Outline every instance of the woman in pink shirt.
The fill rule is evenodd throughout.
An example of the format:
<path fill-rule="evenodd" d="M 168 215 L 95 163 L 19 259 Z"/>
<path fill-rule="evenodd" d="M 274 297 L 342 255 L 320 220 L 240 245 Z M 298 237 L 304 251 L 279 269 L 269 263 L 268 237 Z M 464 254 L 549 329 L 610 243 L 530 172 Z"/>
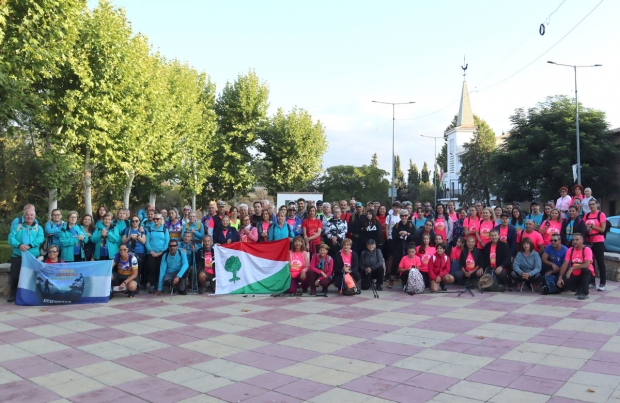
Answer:
<path fill-rule="evenodd" d="M 572 196 L 570 205 L 574 204 L 575 199 L 580 199 L 578 200 L 583 201 L 584 197 L 584 190 L 583 186 L 579 184 L 575 184 L 573 187 L 573 193 L 574 195 Z"/>
<path fill-rule="evenodd" d="M 471 237 L 477 238 L 477 233 L 479 229 L 480 219 L 478 216 L 476 208 L 473 206 L 469 208 L 469 216 L 464 220 L 463 224 L 464 234 L 466 238 L 471 236 Z"/>
<path fill-rule="evenodd" d="M 431 258 L 435 255 L 436 251 L 434 247 L 430 246 L 430 237 L 427 233 L 422 236 L 422 244 L 416 248 L 416 256 L 419 257 L 421 263 L 419 269 L 424 279 L 425 285 L 426 287 L 430 287 L 429 266 L 429 261 L 432 266 Z"/>
<path fill-rule="evenodd" d="M 550 218 L 542 222 L 539 229 L 539 232 L 543 237 L 544 246 L 548 246 L 551 242 L 551 238 L 553 234 L 560 234 L 562 225 L 562 222 L 560 218 L 560 211 L 556 208 L 552 208 L 550 214 Z"/>
<path fill-rule="evenodd" d="M 305 248 L 305 242 L 301 236 L 296 236 L 293 241 L 293 248 L 289 253 L 289 263 L 291 278 L 290 287 L 287 293 L 291 295 L 296 294 L 298 282 L 300 283 L 303 290 L 307 290 L 308 284 L 308 278 L 307 274 L 310 267 L 310 262 L 309 255 Z"/>
<path fill-rule="evenodd" d="M 258 241 L 258 236 L 257 229 L 251 225 L 251 221 L 250 216 L 246 215 L 241 218 L 241 222 L 240 227 L 238 231 L 239 237 L 241 242 L 254 243 Z"/>
<path fill-rule="evenodd" d="M 605 250 L 604 243 L 605 239 L 604 235 L 607 224 L 606 216 L 603 212 L 598 210 L 597 200 L 595 198 L 591 198 L 588 202 L 588 207 L 590 208 L 590 212 L 583 217 L 586 225 L 586 240 L 591 246 L 594 260 L 599 270 L 600 279 L 598 291 L 605 291 L 606 281 L 606 268 L 604 256 Z M 595 276 L 592 276 L 592 281 L 595 285 Z"/>
<path fill-rule="evenodd" d="M 486 244 L 490 241 L 490 232 L 496 225 L 494 218 L 493 210 L 489 207 L 484 207 L 482 214 L 482 219 L 479 224 L 479 229 L 476 234 L 477 240 L 477 247 L 482 250 Z"/>
<path fill-rule="evenodd" d="M 560 211 L 562 219 L 566 217 L 568 212 L 569 207 L 571 204 L 571 197 L 567 195 L 568 191 L 567 187 L 564 186 L 559 189 L 560 194 L 560 198 L 557 199 L 555 207 Z"/>

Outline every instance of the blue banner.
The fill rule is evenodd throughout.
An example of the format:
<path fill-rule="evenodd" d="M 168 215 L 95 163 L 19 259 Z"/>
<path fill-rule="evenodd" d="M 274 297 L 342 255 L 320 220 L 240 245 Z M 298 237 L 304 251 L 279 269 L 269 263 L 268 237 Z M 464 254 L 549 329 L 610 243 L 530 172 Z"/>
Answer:
<path fill-rule="evenodd" d="M 80 303 L 95 303 L 108 302 L 110 293 L 112 269 L 113 261 L 98 261 L 46 264 L 38 260 L 28 253 L 24 253 L 16 298 L 16 305 L 56 305 Z"/>

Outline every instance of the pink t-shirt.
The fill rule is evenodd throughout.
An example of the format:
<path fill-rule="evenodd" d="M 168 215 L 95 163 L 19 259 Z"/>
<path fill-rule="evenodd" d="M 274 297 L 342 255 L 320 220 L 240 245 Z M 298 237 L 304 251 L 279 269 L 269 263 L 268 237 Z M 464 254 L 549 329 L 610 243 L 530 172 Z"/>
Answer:
<path fill-rule="evenodd" d="M 401 259 L 401 260 L 399 264 L 399 268 L 403 269 L 403 271 L 410 270 L 412 267 L 419 268 L 421 267 L 421 263 L 420 258 L 416 255 L 412 258 L 411 258 L 407 255 Z"/>
<path fill-rule="evenodd" d="M 348 255 L 343 252 L 345 251 L 341 251 L 341 256 L 344 266 L 351 266 L 352 253 L 350 251 Z"/>
<path fill-rule="evenodd" d="M 606 217 L 605 213 L 601 212 L 596 212 L 598 213 L 587 213 L 584 219 L 586 226 L 593 225 L 601 228 L 601 223 L 606 221 Z M 589 240 L 591 243 L 600 242 L 604 242 L 604 237 L 598 230 L 592 229 Z M 598 217 L 600 213 L 600 221 Z"/>
<path fill-rule="evenodd" d="M 444 240 L 446 240 L 447 236 L 447 224 L 444 217 L 440 216 L 436 218 L 436 219 L 434 227 L 434 232 L 435 230 L 436 235 L 441 235 Z"/>
<path fill-rule="evenodd" d="M 493 243 L 490 247 L 490 265 L 494 268 L 498 267 L 497 266 L 496 257 L 496 245 L 493 245 Z"/>
<path fill-rule="evenodd" d="M 560 234 L 562 224 L 563 223 L 554 221 L 548 220 L 547 220 L 541 224 L 541 228 L 546 228 L 546 229 L 543 236 L 544 245 L 546 246 L 550 244 L 551 244 L 551 238 L 553 234 Z M 547 226 L 547 221 L 549 224 L 549 226 Z"/>
<path fill-rule="evenodd" d="M 448 214 L 451 219 L 453 223 L 458 219 L 456 211 L 455 213 L 450 213 Z"/>
<path fill-rule="evenodd" d="M 588 247 L 583 247 L 583 250 L 574 250 L 574 248 L 569 248 L 566 253 L 565 260 L 571 262 L 576 265 L 580 264 L 587 260 L 591 261 L 590 262 L 589 269 L 594 276 L 595 272 L 592 264 L 593 258 L 592 250 Z M 572 274 L 577 275 L 581 275 L 581 269 L 573 270 Z M 572 253 L 572 258 L 570 257 Z"/>
<path fill-rule="evenodd" d="M 213 254 L 210 252 L 204 254 L 204 271 L 208 273 L 213 275 L 214 274 L 213 265 Z"/>
<path fill-rule="evenodd" d="M 304 267 L 304 254 L 305 252 L 301 251 L 299 252 L 291 252 L 290 270 L 291 278 L 298 278 L 300 275 Z"/>
<path fill-rule="evenodd" d="M 495 227 L 495 223 L 491 220 L 487 222 L 481 221 L 479 225 L 479 230 L 478 232 L 481 239 L 482 243 L 479 243 L 478 244 L 478 248 L 481 249 L 483 248 L 482 244 L 483 243 L 485 244 L 489 242 L 490 242 L 490 231 Z"/>
<path fill-rule="evenodd" d="M 478 232 L 480 222 L 479 218 L 472 218 L 474 219 L 468 217 L 464 220 L 463 227 L 465 231 L 472 232 Z"/>
<path fill-rule="evenodd" d="M 506 227 L 500 226 L 499 231 L 499 237 L 500 241 L 507 243 L 508 229 L 510 228 Z"/>
<path fill-rule="evenodd" d="M 421 264 L 419 268 L 420 272 L 428 272 L 428 267 L 429 263 L 432 258 L 433 254 L 434 256 L 437 250 L 433 247 L 429 246 L 426 247 L 425 252 L 424 254 L 420 253 L 420 246 L 419 246 L 417 247 L 416 248 L 416 256 L 419 257 Z"/>
<path fill-rule="evenodd" d="M 468 257 L 467 255 L 465 270 L 469 272 L 473 271 L 475 269 L 476 265 L 475 260 L 471 252 L 468 252 Z"/>
<path fill-rule="evenodd" d="M 450 259 L 458 261 L 460 258 L 460 256 L 462 249 L 459 248 L 455 246 L 451 251 L 450 255 Z"/>
<path fill-rule="evenodd" d="M 520 243 L 523 238 L 530 238 L 530 239 L 534 245 L 534 251 L 537 252 L 539 251 L 539 247 L 544 244 L 544 242 L 542 236 L 539 232 L 535 231 L 528 233 L 525 230 L 520 232 L 521 236 L 519 237 L 519 241 Z"/>

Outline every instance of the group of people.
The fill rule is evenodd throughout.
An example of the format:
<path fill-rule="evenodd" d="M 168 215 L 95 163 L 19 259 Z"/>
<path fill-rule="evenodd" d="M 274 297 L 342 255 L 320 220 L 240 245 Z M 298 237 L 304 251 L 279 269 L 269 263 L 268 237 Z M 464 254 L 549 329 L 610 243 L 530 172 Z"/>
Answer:
<path fill-rule="evenodd" d="M 426 286 L 434 293 L 453 283 L 464 285 L 481 277 L 485 271 L 494 271 L 498 280 L 521 291 L 528 286 L 534 292 L 552 275 L 558 289 L 575 289 L 580 299 L 586 299 L 595 275 L 593 263 L 597 264 L 600 274 L 599 291 L 605 291 L 604 237 L 607 223 L 589 189 L 575 185 L 572 196 L 568 196 L 568 188 L 562 187 L 558 201 L 549 201 L 540 212 L 540 203 L 533 201 L 528 212 L 522 211 L 516 203 L 490 208 L 479 203 L 457 209 L 452 201 L 432 207 L 431 203 L 393 202 L 391 208 L 377 201 L 365 204 L 355 200 L 330 203 L 300 198 L 276 209 L 266 200 L 229 207 L 222 201 L 211 203 L 201 218 L 189 207 L 157 210 L 152 203 L 133 216 L 128 209 L 120 208 L 114 216 L 104 205 L 98 208 L 94 217 L 70 211 L 64 221 L 60 210 L 52 210 L 51 219 L 42 227 L 37 223 L 34 205 L 24 206 L 23 215 L 12 222 L 8 243 L 12 247 L 10 303 L 15 299 L 23 251 L 38 257 L 43 253 L 46 263 L 113 260 L 112 291 L 123 291 L 132 297 L 141 291 L 160 294 L 165 283 L 174 286 L 179 294 L 185 294 L 188 281 L 198 284 L 199 293 L 205 293 L 208 287 L 215 291 L 215 263 L 213 246 L 238 242 L 270 242 L 288 238 L 291 242 L 290 257 L 291 282 L 288 295 L 307 292 L 326 296 L 330 285 L 341 291 L 345 286 L 345 277 L 349 274 L 363 291 L 374 285 L 381 292 L 385 276 L 389 276 L 387 288 L 392 288 L 398 277 L 405 286 L 411 268 L 416 268 L 422 275 Z"/>

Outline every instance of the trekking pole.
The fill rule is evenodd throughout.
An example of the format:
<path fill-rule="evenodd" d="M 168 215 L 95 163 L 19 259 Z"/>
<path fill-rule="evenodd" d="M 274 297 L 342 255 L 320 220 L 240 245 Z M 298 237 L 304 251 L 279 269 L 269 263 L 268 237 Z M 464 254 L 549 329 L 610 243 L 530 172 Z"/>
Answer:
<path fill-rule="evenodd" d="M 379 299 L 380 298 L 378 293 L 376 289 L 376 279 L 372 279 L 371 286 L 372 284 L 372 289 L 375 295 L 375 298 Z"/>

